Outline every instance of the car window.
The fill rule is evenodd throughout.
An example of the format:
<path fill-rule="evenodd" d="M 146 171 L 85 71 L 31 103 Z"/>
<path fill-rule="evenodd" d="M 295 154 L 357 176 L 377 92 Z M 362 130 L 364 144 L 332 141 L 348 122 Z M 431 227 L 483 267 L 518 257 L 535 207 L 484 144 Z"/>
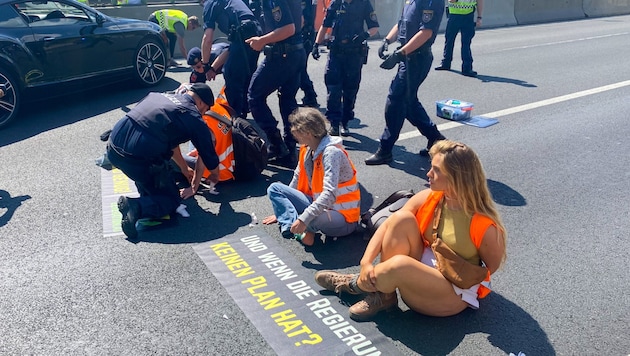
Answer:
<path fill-rule="evenodd" d="M 19 9 L 9 4 L 0 6 L 0 28 L 5 28 L 26 27 L 27 25 L 28 17 L 24 14 L 20 14 Z"/>
<path fill-rule="evenodd" d="M 27 15 L 30 20 L 30 26 L 34 27 L 47 26 L 59 26 L 93 22 L 93 19 L 80 7 L 67 3 L 56 1 L 37 0 L 35 1 L 27 1 L 20 3 L 20 8 L 23 13 Z"/>

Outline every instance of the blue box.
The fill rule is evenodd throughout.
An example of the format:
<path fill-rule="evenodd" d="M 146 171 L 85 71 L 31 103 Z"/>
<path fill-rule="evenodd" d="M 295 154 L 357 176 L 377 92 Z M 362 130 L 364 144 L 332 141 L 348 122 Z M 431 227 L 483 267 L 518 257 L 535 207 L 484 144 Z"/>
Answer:
<path fill-rule="evenodd" d="M 447 99 L 445 100 L 436 101 L 437 116 L 446 119 L 458 121 L 468 119 L 470 118 L 474 106 L 472 103 L 461 101 L 454 99 Z"/>

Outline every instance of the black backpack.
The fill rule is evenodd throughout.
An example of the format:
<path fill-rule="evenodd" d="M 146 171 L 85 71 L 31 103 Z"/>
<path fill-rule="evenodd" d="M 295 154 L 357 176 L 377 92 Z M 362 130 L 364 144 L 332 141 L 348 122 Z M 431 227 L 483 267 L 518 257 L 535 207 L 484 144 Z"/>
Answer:
<path fill-rule="evenodd" d="M 401 190 L 392 194 L 380 204 L 374 208 L 370 208 L 367 212 L 361 214 L 361 223 L 365 228 L 366 235 L 371 236 L 387 218 L 404 206 L 404 205 L 414 194 L 413 190 Z"/>
<path fill-rule="evenodd" d="M 225 106 L 231 114 L 231 122 L 227 118 L 212 111 L 208 111 L 207 114 L 222 122 L 231 128 L 232 136 L 232 142 L 235 162 L 233 175 L 237 181 L 244 181 L 251 180 L 257 177 L 267 165 L 268 156 L 267 145 L 256 123 L 236 116 L 231 108 Z"/>

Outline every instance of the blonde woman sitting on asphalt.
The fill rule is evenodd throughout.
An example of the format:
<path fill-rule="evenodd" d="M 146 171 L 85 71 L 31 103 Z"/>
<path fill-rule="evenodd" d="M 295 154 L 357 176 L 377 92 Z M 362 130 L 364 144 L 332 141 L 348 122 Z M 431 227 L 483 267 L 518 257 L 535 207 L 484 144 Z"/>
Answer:
<path fill-rule="evenodd" d="M 378 312 L 396 308 L 398 304 L 397 289 L 405 303 L 410 309 L 426 315 L 443 317 L 457 314 L 469 307 L 475 309 L 479 307 L 479 299 L 485 297 L 490 291 L 490 277 L 504 262 L 506 255 L 506 232 L 489 192 L 484 171 L 477 155 L 465 144 L 443 139 L 430 148 L 431 168 L 428 174 L 430 188 L 419 192 L 407 202 L 403 208 L 388 218 L 372 237 L 360 262 L 360 274 L 342 274 L 332 271 L 319 271 L 315 276 L 317 283 L 328 290 L 338 293 L 366 294 L 366 298 L 349 307 L 350 318 L 359 321 L 371 320 Z M 439 216 L 437 234 L 452 250 L 472 264 L 485 266 L 489 272 L 484 281 L 467 289 L 459 288 L 446 279 L 442 273 L 436 269 L 435 256 L 427 241 L 431 241 L 435 215 Z M 478 249 L 471 235 L 477 236 Z M 438 205 L 441 205 L 441 214 L 436 214 Z M 380 254 L 380 263 L 374 263 Z"/>

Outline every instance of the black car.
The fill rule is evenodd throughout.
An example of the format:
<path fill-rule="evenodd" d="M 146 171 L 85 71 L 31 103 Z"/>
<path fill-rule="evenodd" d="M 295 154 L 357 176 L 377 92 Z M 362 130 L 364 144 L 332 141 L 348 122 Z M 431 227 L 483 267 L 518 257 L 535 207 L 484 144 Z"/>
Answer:
<path fill-rule="evenodd" d="M 0 129 L 16 117 L 21 103 L 34 99 L 50 98 L 56 95 L 83 90 L 118 81 L 134 79 L 142 85 L 149 86 L 156 85 L 164 78 L 169 58 L 157 24 L 146 21 L 110 17 L 74 0 L 0 0 Z"/>

